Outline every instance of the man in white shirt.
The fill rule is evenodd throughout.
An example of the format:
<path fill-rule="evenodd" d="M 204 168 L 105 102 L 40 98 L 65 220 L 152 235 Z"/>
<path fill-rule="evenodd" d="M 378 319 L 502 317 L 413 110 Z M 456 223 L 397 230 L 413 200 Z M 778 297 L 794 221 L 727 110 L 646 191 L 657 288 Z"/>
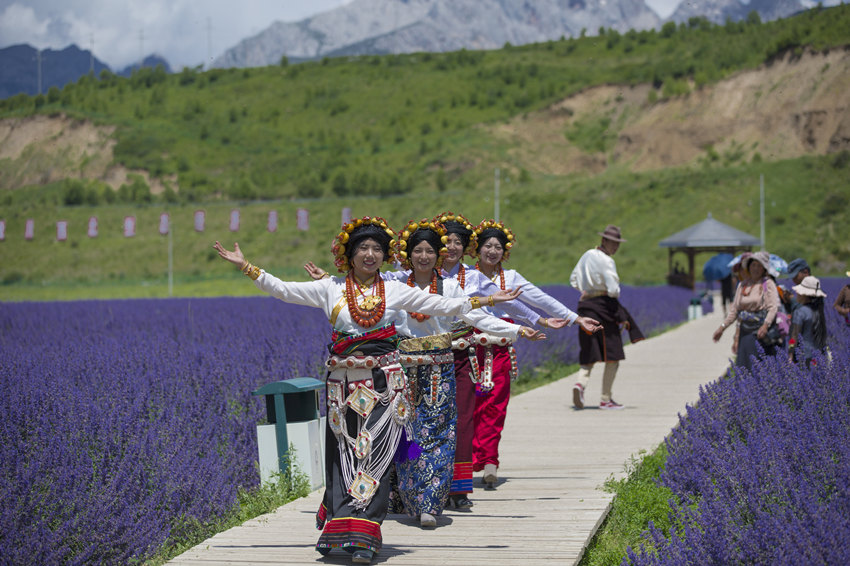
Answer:
<path fill-rule="evenodd" d="M 623 325 L 629 330 L 632 343 L 644 338 L 628 312 L 619 303 L 620 290 L 619 279 L 613 257 L 623 240 L 619 227 L 610 225 L 600 234 L 602 238 L 600 246 L 584 253 L 573 270 L 570 279 L 570 284 L 581 292 L 577 311 L 580 316 L 588 316 L 600 321 L 604 331 L 589 335 L 580 331 L 579 336 L 581 373 L 573 389 L 573 402 L 577 409 L 585 408 L 584 394 L 594 363 L 605 362 L 600 409 L 623 409 L 622 405 L 613 400 L 611 391 L 620 360 L 624 359 L 623 345 L 621 333 Z"/>

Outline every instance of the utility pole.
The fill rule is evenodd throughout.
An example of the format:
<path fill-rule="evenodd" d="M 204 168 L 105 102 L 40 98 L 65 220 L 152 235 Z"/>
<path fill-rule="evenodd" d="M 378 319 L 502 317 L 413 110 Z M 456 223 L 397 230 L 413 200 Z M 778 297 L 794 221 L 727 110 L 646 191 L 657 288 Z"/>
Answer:
<path fill-rule="evenodd" d="M 499 192 L 500 172 L 499 168 L 495 168 L 495 173 L 494 199 L 494 219 L 497 223 L 499 221 L 500 213 Z"/>
<path fill-rule="evenodd" d="M 211 19 L 207 16 L 207 27 L 206 25 L 207 31 L 207 63 L 205 66 L 208 70 L 210 67 L 212 62 L 211 45 Z"/>
<path fill-rule="evenodd" d="M 760 250 L 764 251 L 766 250 L 765 225 L 765 197 L 764 180 L 764 176 L 762 173 L 760 176 L 760 237 L 762 246 Z"/>
<path fill-rule="evenodd" d="M 38 48 L 37 53 L 37 94 L 42 94 L 42 50 Z"/>
<path fill-rule="evenodd" d="M 139 70 L 142 67 L 144 59 L 144 32 L 143 28 L 139 31 L 140 49 L 140 56 L 138 66 Z"/>
<path fill-rule="evenodd" d="M 94 57 L 93 53 L 94 49 L 94 38 L 93 34 L 90 34 L 90 73 L 93 74 L 94 72 Z"/>

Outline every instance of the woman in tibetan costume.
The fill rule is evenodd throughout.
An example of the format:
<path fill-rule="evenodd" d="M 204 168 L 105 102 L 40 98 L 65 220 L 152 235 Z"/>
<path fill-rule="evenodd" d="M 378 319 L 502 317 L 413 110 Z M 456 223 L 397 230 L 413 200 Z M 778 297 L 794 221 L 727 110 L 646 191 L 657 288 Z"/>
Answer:
<path fill-rule="evenodd" d="M 474 306 L 468 298 L 447 298 L 422 292 L 397 281 L 383 281 L 379 272 L 381 265 L 390 259 L 394 235 L 382 218 L 365 217 L 344 225 L 334 242 L 335 265 L 344 276 L 305 282 L 284 282 L 246 261 L 237 243 L 233 251 L 225 250 L 218 241 L 214 247 L 222 258 L 237 265 L 263 291 L 287 302 L 321 308 L 333 326 L 332 342 L 329 346 L 327 391 L 328 423 L 326 434 L 326 486 L 323 502 L 317 514 L 317 527 L 323 530 L 315 548 L 323 555 L 334 548 L 342 548 L 352 553 L 353 563 L 369 564 L 382 545 L 381 524 L 386 515 L 390 488 L 388 477 L 403 429 L 407 425 L 412 409 L 406 395 L 407 381 L 398 353 L 396 327 L 405 325 L 410 312 L 456 316 L 468 314 Z"/>
<path fill-rule="evenodd" d="M 481 337 L 477 337 L 477 353 L 482 375 L 474 416 L 475 433 L 473 447 L 473 471 L 484 471 L 483 478 L 486 488 L 495 488 L 499 463 L 499 444 L 504 426 L 510 394 L 510 382 L 517 377 L 516 355 L 513 346 L 491 337 Z M 552 316 L 568 319 L 570 325 L 578 323 L 587 333 L 597 332 L 601 327 L 598 321 L 587 317 L 581 317 L 531 283 L 514 270 L 502 268 L 502 262 L 507 260 L 516 240 L 512 232 L 500 222 L 489 220 L 481 222 L 475 229 L 479 262 L 474 267 L 501 288 L 517 287 L 522 289 L 521 301 Z M 507 319 L 509 314 L 497 307 L 486 309 L 490 314 Z"/>
<path fill-rule="evenodd" d="M 457 436 L 453 479 L 449 495 L 451 505 L 458 509 L 468 509 L 474 505 L 469 497 L 473 490 L 473 455 L 474 415 L 476 403 L 476 384 L 481 380 L 472 326 L 462 326 L 453 329 L 452 340 L 456 388 L 457 416 Z M 441 275 L 446 280 L 453 280 L 467 296 L 488 296 L 500 291 L 499 287 L 479 271 L 463 264 L 462 260 L 465 255 L 475 256 L 477 249 L 474 227 L 463 215 L 450 212 L 445 212 L 434 217 L 433 221 L 446 227 L 446 254 L 442 264 Z M 528 324 L 557 329 L 566 325 L 568 320 L 561 318 L 543 318 L 536 312 L 528 308 L 519 299 L 500 304 L 500 309 L 506 312 L 510 319 Z M 485 332 L 479 338 L 496 335 L 483 327 L 478 327 Z"/>
<path fill-rule="evenodd" d="M 418 517 L 422 527 L 434 527 L 445 505 L 454 473 L 457 410 L 455 396 L 454 356 L 452 352 L 452 333 L 454 329 L 472 324 L 489 332 L 514 340 L 519 336 L 534 340 L 544 338 L 539 332 L 500 320 L 481 311 L 473 311 L 458 318 L 451 316 L 433 316 L 410 311 L 407 328 L 403 332 L 411 337 L 399 343 L 401 362 L 406 370 L 414 408 L 411 426 L 414 449 L 397 462 L 398 490 L 391 495 L 391 499 L 397 496 L 398 500 L 391 503 L 391 509 Z M 399 235 L 399 256 L 406 271 L 386 274 L 428 293 L 454 298 L 466 298 L 455 280 L 444 280 L 438 273 L 445 253 L 445 229 L 441 224 L 426 220 L 409 223 Z M 494 305 L 513 296 L 499 292 L 485 299 L 472 299 Z"/>

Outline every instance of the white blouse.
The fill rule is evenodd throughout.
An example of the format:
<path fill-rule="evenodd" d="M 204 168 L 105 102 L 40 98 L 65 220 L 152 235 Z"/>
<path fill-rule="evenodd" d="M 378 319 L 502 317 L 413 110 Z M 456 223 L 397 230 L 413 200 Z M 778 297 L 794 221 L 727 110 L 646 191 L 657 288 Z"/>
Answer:
<path fill-rule="evenodd" d="M 495 284 L 481 272 L 469 266 L 465 266 L 465 282 L 462 290 L 468 296 L 489 296 L 501 290 L 499 286 Z M 521 321 L 531 326 L 536 325 L 541 317 L 540 314 L 530 309 L 521 302 L 522 294 L 519 299 L 501 303 L 500 308 L 510 319 Z M 442 270 L 442 276 L 446 279 L 457 280 L 461 263 L 459 262 L 450 271 Z"/>
<path fill-rule="evenodd" d="M 300 282 L 285 282 L 261 269 L 261 276 L 254 282 L 258 288 L 268 294 L 289 303 L 321 308 L 330 322 L 333 318 L 333 329 L 352 334 L 360 334 L 368 330 L 356 324 L 351 318 L 345 296 L 345 277 L 336 276 L 314 281 Z M 427 293 L 395 280 L 386 280 L 384 284 L 386 305 L 384 315 L 372 328 L 378 327 L 393 323 L 399 332 L 406 328 L 409 318 L 408 311 L 432 315 L 463 316 L 468 315 L 472 309 L 471 305 L 467 297 L 448 297 Z M 362 304 L 365 297 L 375 294 L 373 286 L 362 295 L 358 292 L 358 303 Z"/>
<path fill-rule="evenodd" d="M 523 291 L 517 300 L 542 311 L 553 317 L 567 319 L 569 325 L 573 325 L 579 315 L 577 314 L 530 282 L 513 269 L 503 269 L 506 288 L 519 288 Z M 503 318 L 509 316 L 508 312 L 501 308 L 503 304 L 499 304 L 494 307 L 486 307 L 485 310 L 498 317 Z M 498 272 L 491 281 L 495 284 L 499 279 Z"/>
<path fill-rule="evenodd" d="M 516 342 L 520 326 L 500 319 L 490 315 L 482 309 L 475 309 L 467 313 L 456 317 L 452 316 L 434 316 L 421 322 L 409 316 L 404 328 L 397 326 L 397 332 L 413 337 L 421 337 L 450 332 L 452 331 L 452 324 L 458 317 L 469 325 L 489 334 L 507 337 Z M 467 296 L 456 280 L 443 279 L 443 296 L 450 298 L 462 298 L 468 300 Z M 405 271 L 389 272 L 381 274 L 386 278 L 394 279 L 405 284 L 410 274 L 410 270 Z M 426 293 L 430 293 L 427 288 L 412 287 Z"/>

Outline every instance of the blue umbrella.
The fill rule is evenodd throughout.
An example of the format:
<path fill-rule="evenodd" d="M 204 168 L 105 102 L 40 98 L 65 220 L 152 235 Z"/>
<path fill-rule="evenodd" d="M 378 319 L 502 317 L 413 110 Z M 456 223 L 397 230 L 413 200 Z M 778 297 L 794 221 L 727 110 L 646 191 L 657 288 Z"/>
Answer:
<path fill-rule="evenodd" d="M 785 260 L 780 257 L 776 255 L 771 253 L 769 257 L 769 265 L 780 275 L 787 274 L 788 264 Z"/>
<path fill-rule="evenodd" d="M 726 253 L 721 253 L 712 257 L 704 264 L 703 271 L 703 276 L 706 281 L 720 280 L 723 279 L 731 273 L 731 270 L 729 264 L 733 259 L 733 255 Z"/>

